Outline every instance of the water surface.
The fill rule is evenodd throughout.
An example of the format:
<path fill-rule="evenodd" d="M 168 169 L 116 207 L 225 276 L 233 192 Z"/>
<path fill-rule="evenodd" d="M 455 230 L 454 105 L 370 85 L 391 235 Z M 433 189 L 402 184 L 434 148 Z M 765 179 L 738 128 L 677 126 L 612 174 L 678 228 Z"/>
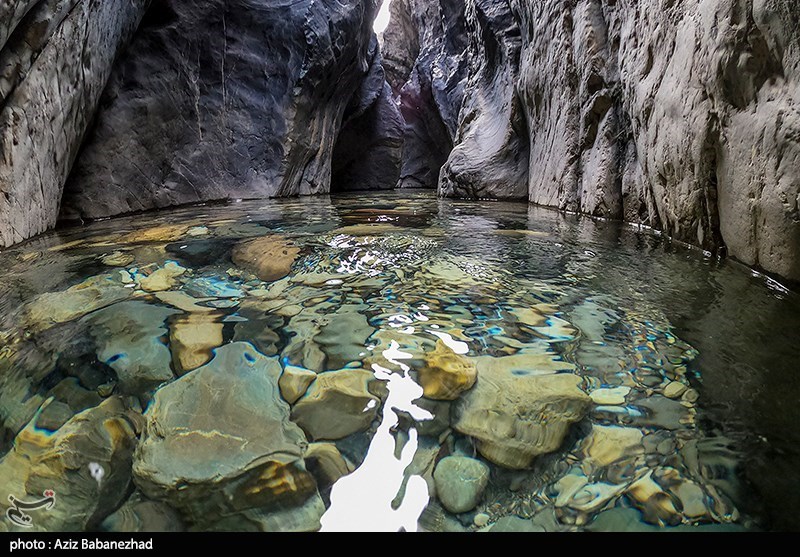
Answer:
<path fill-rule="evenodd" d="M 44 235 L 0 254 L 0 421 L 2 429 L 1 483 L 18 499 L 33 500 L 52 487 L 56 507 L 30 512 L 34 527 L 43 529 L 338 530 L 508 530 L 797 529 L 798 493 L 800 306 L 797 295 L 740 265 L 671 243 L 652 232 L 512 203 L 443 201 L 428 193 L 405 193 L 207 205 L 105 221 Z M 469 494 L 474 478 L 437 468 L 449 456 L 485 472 L 488 480 L 470 509 L 456 512 L 444 491 Z M 0 528 L 18 528 L 5 517 Z"/>

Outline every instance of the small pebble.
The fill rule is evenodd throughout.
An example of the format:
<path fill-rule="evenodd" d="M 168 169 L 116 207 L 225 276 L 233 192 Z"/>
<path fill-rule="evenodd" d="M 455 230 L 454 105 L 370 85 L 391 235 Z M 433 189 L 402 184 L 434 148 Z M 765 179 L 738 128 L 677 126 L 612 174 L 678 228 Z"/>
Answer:
<path fill-rule="evenodd" d="M 489 515 L 485 513 L 479 513 L 475 515 L 473 521 L 474 525 L 480 528 L 484 527 L 489 523 L 490 519 Z"/>

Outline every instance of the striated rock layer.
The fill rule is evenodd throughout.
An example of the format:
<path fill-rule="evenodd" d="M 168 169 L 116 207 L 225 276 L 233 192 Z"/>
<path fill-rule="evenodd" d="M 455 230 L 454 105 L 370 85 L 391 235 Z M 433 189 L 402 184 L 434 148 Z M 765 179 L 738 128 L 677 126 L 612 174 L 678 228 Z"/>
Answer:
<path fill-rule="evenodd" d="M 393 188 L 396 178 L 389 169 L 379 174 L 374 167 L 399 159 L 400 123 L 395 106 L 385 104 L 383 73 L 372 27 L 379 0 L 340 2 L 336 0 L 206 0 L 190 3 L 168 0 L 153 4 L 128 51 L 116 67 L 104 95 L 95 128 L 84 147 L 66 189 L 62 214 L 66 218 L 93 218 L 199 201 L 315 194 L 330 192 L 333 154 L 342 165 L 337 169 L 342 189 Z M 348 137 L 336 148 L 342 125 L 347 123 L 360 137 Z M 365 158 L 365 135 L 373 153 Z"/>
<path fill-rule="evenodd" d="M 0 246 L 7 246 L 33 236 L 55 225 L 63 187 L 97 106 L 117 55 L 136 28 L 148 4 L 149 0 L 11 0 L 0 3 Z"/>
<path fill-rule="evenodd" d="M 463 1 L 463 23 L 447 27 L 467 49 L 452 49 L 453 41 L 423 30 L 444 24 L 450 0 L 395 0 L 392 6 L 393 23 L 384 38 L 388 80 L 399 94 L 407 124 L 406 143 L 427 145 L 429 154 L 424 172 L 409 170 L 420 166 L 416 148 L 406 148 L 401 180 L 429 184 L 441 151 L 454 145 L 437 179 L 441 195 L 478 198 L 527 198 L 534 203 L 587 214 L 657 227 L 677 239 L 711 250 L 726 251 L 740 260 L 795 281 L 800 279 L 800 119 L 800 27 L 797 23 L 798 0 L 647 0 L 643 2 L 488 0 Z M 449 134 L 422 133 L 417 122 L 449 124 L 455 111 L 457 124 Z M 426 13 L 433 13 L 435 24 L 418 22 Z M 453 97 L 451 83 L 458 83 L 464 90 Z"/>

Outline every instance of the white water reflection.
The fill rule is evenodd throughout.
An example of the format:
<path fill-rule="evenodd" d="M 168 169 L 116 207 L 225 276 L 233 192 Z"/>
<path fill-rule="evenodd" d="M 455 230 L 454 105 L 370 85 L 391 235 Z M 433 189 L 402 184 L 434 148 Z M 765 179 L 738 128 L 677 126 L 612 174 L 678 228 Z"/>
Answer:
<path fill-rule="evenodd" d="M 395 457 L 395 438 L 390 431 L 399 423 L 398 411 L 408 412 L 415 420 L 426 420 L 434 418 L 429 412 L 415 405 L 413 401 L 421 397 L 424 390 L 407 374 L 410 368 L 401 361 L 410 358 L 411 354 L 400 351 L 397 341 L 392 341 L 390 347 L 383 351 L 384 358 L 401 368 L 401 372 L 395 372 L 374 363 L 373 368 L 376 378 L 387 381 L 388 396 L 384 406 L 381 424 L 371 442 L 367 455 L 361 466 L 351 474 L 340 479 L 332 488 L 330 506 L 321 519 L 321 531 L 337 531 L 344 532 L 416 531 L 418 519 L 429 501 L 428 485 L 420 475 L 413 475 L 408 478 L 404 496 L 395 509 L 392 505 L 405 481 L 406 469 L 412 461 L 418 447 L 418 433 L 413 427 L 409 431 L 409 437 L 399 457 Z"/>

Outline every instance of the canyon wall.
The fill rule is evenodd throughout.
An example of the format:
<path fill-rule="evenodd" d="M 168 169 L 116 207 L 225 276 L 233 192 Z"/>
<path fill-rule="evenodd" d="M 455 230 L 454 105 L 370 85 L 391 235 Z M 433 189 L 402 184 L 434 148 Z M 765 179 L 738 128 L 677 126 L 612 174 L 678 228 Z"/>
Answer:
<path fill-rule="evenodd" d="M 402 125 L 394 105 L 384 90 L 383 72 L 372 25 L 379 6 L 378 0 L 339 2 L 335 0 L 205 0 L 191 3 L 167 0 L 154 4 L 122 59 L 115 67 L 98 111 L 96 124 L 79 157 L 64 193 L 62 217 L 68 219 L 98 217 L 202 201 L 327 193 L 338 178 L 340 189 L 368 188 L 376 166 L 397 164 Z M 380 174 L 375 188 L 394 187 L 398 174 L 389 169 Z M 336 147 L 343 125 L 357 131 L 344 134 L 344 143 Z M 335 151 L 339 176 L 332 174 Z"/>
<path fill-rule="evenodd" d="M 746 263 L 793 280 L 800 280 L 800 65 L 800 2 L 796 0 L 542 0 L 466 0 L 463 4 L 465 50 L 455 53 L 423 33 L 386 34 L 386 52 L 420 52 L 414 64 L 394 62 L 395 74 L 410 66 L 419 74 L 427 59 L 437 60 L 436 69 L 423 74 L 434 77 L 432 98 L 441 99 L 448 79 L 463 84 L 461 95 L 444 110 L 431 101 L 416 112 L 434 111 L 443 122 L 451 119 L 454 106 L 458 113 L 456 130 L 446 138 L 454 145 L 437 178 L 440 195 L 479 198 L 528 198 L 531 203 L 657 227 L 676 239 L 713 251 L 727 252 Z M 395 0 L 392 14 L 421 13 L 418 0 Z M 446 0 L 427 0 L 425 9 L 445 12 Z M 426 142 L 431 150 L 448 142 L 434 137 Z M 409 17 L 397 17 L 398 27 L 409 27 Z M 414 77 L 394 89 L 414 88 Z M 404 170 L 413 162 L 408 153 L 403 160 Z"/>
<path fill-rule="evenodd" d="M 97 106 L 117 54 L 129 39 L 145 11 L 149 0 L 7 0 L 0 3 L 0 247 L 13 244 L 55 226 L 63 187 Z"/>

